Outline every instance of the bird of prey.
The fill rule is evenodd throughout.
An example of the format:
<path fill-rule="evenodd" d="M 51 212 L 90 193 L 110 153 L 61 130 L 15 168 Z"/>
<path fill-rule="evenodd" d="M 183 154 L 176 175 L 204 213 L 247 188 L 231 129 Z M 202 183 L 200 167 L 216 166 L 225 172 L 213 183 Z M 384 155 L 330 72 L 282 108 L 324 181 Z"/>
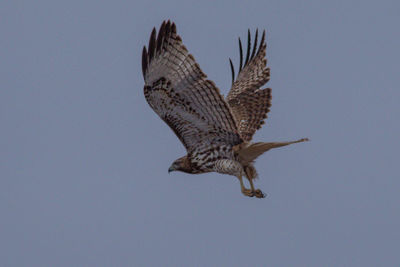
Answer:
<path fill-rule="evenodd" d="M 252 45 L 250 31 L 248 32 L 247 49 L 245 59 L 243 55 L 242 44 L 239 37 L 240 59 L 239 69 L 236 79 L 233 65 L 230 59 L 230 63 L 232 74 L 232 87 L 225 100 L 215 84 L 207 78 L 192 55 L 188 52 L 177 32 L 175 23 L 164 20 L 157 34 L 155 27 L 151 33 L 148 47 L 143 47 L 142 60 L 142 69 L 145 83 L 144 88 L 144 95 L 149 105 L 171 128 L 183 144 L 187 151 L 186 155 L 174 161 L 168 171 L 181 171 L 186 173 L 195 174 L 214 172 L 236 176 L 239 180 L 242 194 L 251 197 L 264 198 L 265 194 L 259 189 L 255 189 L 253 181 L 258 175 L 253 163 L 257 157 L 271 149 L 309 140 L 305 138 L 289 142 L 251 142 L 253 135 L 264 123 L 271 104 L 271 88 L 260 88 L 270 80 L 270 70 L 267 66 L 266 53 L 265 30 L 258 46 L 258 29 L 255 33 L 254 45 Z M 246 188 L 243 182 L 243 175 L 248 179 L 251 188 Z"/>

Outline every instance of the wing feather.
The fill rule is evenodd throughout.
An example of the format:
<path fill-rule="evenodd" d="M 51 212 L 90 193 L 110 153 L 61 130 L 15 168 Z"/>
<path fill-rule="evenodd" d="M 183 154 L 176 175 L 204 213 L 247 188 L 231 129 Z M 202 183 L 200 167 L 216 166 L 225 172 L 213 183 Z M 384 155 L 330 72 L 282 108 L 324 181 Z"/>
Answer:
<path fill-rule="evenodd" d="M 244 66 L 242 69 L 243 55 L 241 42 L 239 38 L 239 46 L 240 58 L 239 71 L 236 80 L 234 79 L 235 75 L 233 65 L 231 61 L 230 62 L 232 74 L 232 87 L 226 99 L 233 113 L 237 123 L 239 132 L 244 141 L 250 141 L 256 130 L 260 128 L 264 122 L 271 105 L 271 88 L 260 89 L 263 85 L 269 81 L 270 75 L 270 69 L 267 68 L 265 35 L 265 30 L 263 33 L 259 47 L 257 50 L 258 29 L 255 35 L 255 42 L 250 56 L 251 40 L 250 32 L 248 32 L 247 52 Z"/>
<path fill-rule="evenodd" d="M 144 92 L 146 99 L 155 112 L 169 125 L 188 150 L 192 150 L 199 144 L 205 142 L 213 143 L 217 142 L 226 143 L 234 145 L 242 142 L 233 116 L 228 105 L 213 82 L 208 80 L 193 57 L 182 43 L 180 36 L 176 32 L 176 24 L 169 22 L 163 22 L 156 39 L 156 29 L 152 31 L 147 51 L 143 48 L 142 66 L 145 83 Z"/>

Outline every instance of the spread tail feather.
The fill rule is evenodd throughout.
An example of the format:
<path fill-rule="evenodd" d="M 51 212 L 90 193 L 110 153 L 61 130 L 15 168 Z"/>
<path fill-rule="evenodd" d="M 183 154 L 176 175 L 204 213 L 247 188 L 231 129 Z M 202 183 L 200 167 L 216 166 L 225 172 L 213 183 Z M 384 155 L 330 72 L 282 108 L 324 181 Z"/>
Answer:
<path fill-rule="evenodd" d="M 263 142 L 259 142 L 250 144 L 246 147 L 243 148 L 238 151 L 238 154 L 243 165 L 248 165 L 253 162 L 258 157 L 270 149 L 284 146 L 296 143 L 304 142 L 305 141 L 309 141 L 309 139 L 308 138 L 304 138 L 296 141 L 286 142 L 269 142 L 271 143 Z"/>

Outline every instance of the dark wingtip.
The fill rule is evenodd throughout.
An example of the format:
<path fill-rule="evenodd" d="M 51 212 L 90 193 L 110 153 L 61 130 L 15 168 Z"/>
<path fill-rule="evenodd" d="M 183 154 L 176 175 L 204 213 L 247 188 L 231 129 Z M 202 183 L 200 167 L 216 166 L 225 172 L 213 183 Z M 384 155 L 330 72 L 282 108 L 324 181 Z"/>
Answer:
<path fill-rule="evenodd" d="M 234 66 L 231 59 L 229 58 L 230 65 L 231 69 L 232 77 L 232 84 L 233 84 L 235 79 L 235 75 Z"/>
<path fill-rule="evenodd" d="M 153 29 L 150 37 L 148 49 L 148 52 L 149 64 L 153 58 L 154 54 L 155 54 L 156 44 L 156 30 L 154 27 Z"/>
<path fill-rule="evenodd" d="M 242 68 L 243 58 L 242 44 L 239 36 L 239 43 L 240 59 L 239 72 L 240 72 Z"/>
<path fill-rule="evenodd" d="M 247 48 L 246 59 L 244 65 L 245 67 L 247 63 L 248 63 L 250 55 L 251 39 L 250 29 L 248 29 L 248 37 Z"/>
<path fill-rule="evenodd" d="M 257 49 L 258 33 L 258 29 L 256 29 L 255 37 L 252 53 L 250 59 L 251 60 L 252 60 L 255 54 Z"/>
<path fill-rule="evenodd" d="M 174 22 L 172 22 L 171 25 L 171 32 L 176 34 L 177 30 L 176 31 L 176 26 Z"/>
<path fill-rule="evenodd" d="M 165 26 L 165 32 L 164 36 L 165 34 L 165 39 L 169 40 L 169 38 L 171 31 L 171 24 L 170 20 L 168 20 Z"/>
<path fill-rule="evenodd" d="M 251 48 L 252 44 L 251 43 L 251 33 L 249 28 L 248 30 L 247 47 L 247 51 L 246 56 L 244 61 L 243 58 L 243 50 L 242 43 L 240 37 L 238 38 L 239 42 L 240 61 L 238 74 L 239 73 L 240 73 L 243 68 L 248 64 L 261 49 L 262 46 L 265 41 L 265 29 L 263 32 L 262 39 L 259 47 L 257 50 L 258 38 L 258 29 L 256 29 L 255 36 L 255 38 L 253 48 Z"/>
<path fill-rule="evenodd" d="M 142 69 L 143 77 L 145 77 L 146 71 L 147 71 L 148 61 L 147 51 L 145 46 L 143 47 L 142 56 Z"/>
<path fill-rule="evenodd" d="M 176 27 L 175 23 L 171 22 L 170 20 L 166 21 L 164 20 L 161 25 L 159 29 L 158 36 L 155 26 L 152 30 L 149 41 L 147 49 L 145 45 L 142 52 L 142 69 L 143 75 L 144 77 L 146 73 L 149 65 L 156 54 L 160 52 L 163 46 L 164 41 L 169 40 L 170 37 L 172 33 L 176 33 Z"/>
<path fill-rule="evenodd" d="M 258 50 L 257 54 L 261 49 L 262 47 L 265 43 L 265 35 L 266 33 L 264 29 L 263 32 L 260 44 Z"/>
<path fill-rule="evenodd" d="M 162 43 L 164 38 L 165 28 L 165 23 L 166 23 L 164 20 L 159 29 L 159 32 L 157 38 L 157 42 L 156 51 L 158 52 L 160 51 L 162 47 Z"/>

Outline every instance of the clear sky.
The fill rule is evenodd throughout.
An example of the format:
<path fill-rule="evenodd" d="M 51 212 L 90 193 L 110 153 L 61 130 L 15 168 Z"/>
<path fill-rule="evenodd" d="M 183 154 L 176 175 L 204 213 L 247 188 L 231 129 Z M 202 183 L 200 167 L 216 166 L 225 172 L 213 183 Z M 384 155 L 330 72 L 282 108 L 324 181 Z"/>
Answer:
<path fill-rule="evenodd" d="M 400 230 L 399 117 L 400 5 L 397 1 L 189 1 L 2 1 L 0 7 L 0 266 L 399 266 Z M 185 44 L 208 76 L 226 96 L 230 86 L 229 56 L 238 64 L 238 37 L 246 38 L 247 29 L 266 29 L 268 64 L 271 68 L 272 107 L 266 124 L 255 136 L 254 141 L 281 141 L 309 137 L 312 141 L 271 151 L 259 158 L 256 165 L 261 178 L 255 182 L 268 196 L 264 200 L 242 196 L 237 178 L 214 173 L 199 175 L 166 172 L 171 163 L 185 153 L 184 147 L 164 122 L 153 112 L 144 99 L 141 66 L 141 52 L 154 26 L 158 27 L 164 19 L 173 19 Z"/>

